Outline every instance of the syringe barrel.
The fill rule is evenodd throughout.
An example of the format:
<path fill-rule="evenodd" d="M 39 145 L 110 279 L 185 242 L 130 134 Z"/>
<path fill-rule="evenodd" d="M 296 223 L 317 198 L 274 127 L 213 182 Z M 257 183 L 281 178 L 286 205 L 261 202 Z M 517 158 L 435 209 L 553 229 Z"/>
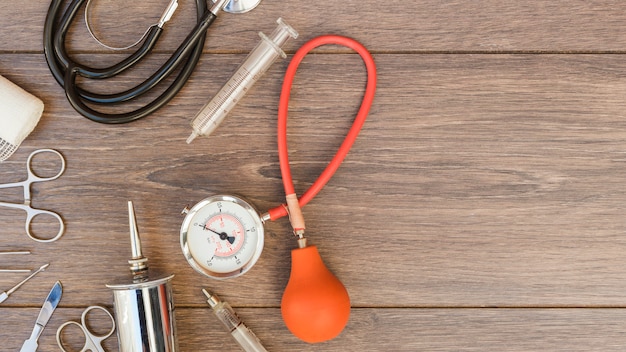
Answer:
<path fill-rule="evenodd" d="M 208 299 L 207 302 L 211 307 L 215 315 L 231 334 L 245 352 L 268 352 L 257 337 L 241 320 L 230 305 L 226 302 L 222 301 L 214 294 L 212 294 L 205 290 L 203 290 Z"/>
<path fill-rule="evenodd" d="M 198 135 L 208 136 L 214 131 L 228 114 L 255 83 L 275 61 L 280 56 L 286 59 L 286 55 L 281 48 L 290 38 L 297 38 L 298 33 L 281 18 L 277 20 L 278 26 L 269 37 L 259 31 L 261 40 L 251 52 L 237 70 L 210 102 L 206 104 L 194 118 L 191 124 L 193 132 L 186 142 L 189 143 Z"/>

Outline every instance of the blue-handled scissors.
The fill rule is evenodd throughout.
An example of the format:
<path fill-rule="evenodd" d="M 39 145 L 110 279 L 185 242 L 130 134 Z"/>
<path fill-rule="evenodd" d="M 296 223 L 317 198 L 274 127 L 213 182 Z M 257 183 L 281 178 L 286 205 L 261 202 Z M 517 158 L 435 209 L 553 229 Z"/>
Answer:
<path fill-rule="evenodd" d="M 81 331 L 84 336 L 84 344 L 80 352 L 92 351 L 93 352 L 105 352 L 102 342 L 112 335 L 115 330 L 115 321 L 112 315 L 106 308 L 99 306 L 90 306 L 84 310 L 81 316 L 81 323 L 70 321 L 64 323 L 58 328 L 56 336 L 58 345 L 63 352 L 71 352 L 65 349 L 62 338 L 62 333 L 65 328 L 71 325 L 77 326 Z M 111 320 L 112 326 L 108 333 L 101 335 L 94 334 L 89 328 L 87 324 L 87 316 L 90 311 L 95 309 L 99 309 L 106 313 Z"/>
<path fill-rule="evenodd" d="M 24 201 L 22 204 L 18 203 L 0 202 L 0 206 L 5 207 L 21 209 L 27 212 L 27 217 L 25 227 L 27 235 L 32 239 L 38 242 L 50 242 L 55 241 L 60 238 L 64 231 L 65 227 L 61 216 L 57 213 L 46 210 L 33 208 L 31 205 L 30 185 L 35 182 L 41 182 L 54 180 L 61 176 L 65 169 L 65 160 L 62 155 L 58 151 L 51 149 L 39 149 L 31 153 L 27 160 L 27 168 L 28 176 L 26 180 L 20 182 L 4 184 L 0 184 L 0 189 L 19 187 L 23 188 Z M 55 176 L 49 177 L 40 177 L 33 171 L 32 164 L 32 160 L 34 156 L 41 153 L 52 153 L 58 156 L 61 161 L 61 169 Z M 33 218 L 38 215 L 51 216 L 57 219 L 59 223 L 59 230 L 55 237 L 49 238 L 41 238 L 36 236 L 31 233 L 31 225 Z"/>

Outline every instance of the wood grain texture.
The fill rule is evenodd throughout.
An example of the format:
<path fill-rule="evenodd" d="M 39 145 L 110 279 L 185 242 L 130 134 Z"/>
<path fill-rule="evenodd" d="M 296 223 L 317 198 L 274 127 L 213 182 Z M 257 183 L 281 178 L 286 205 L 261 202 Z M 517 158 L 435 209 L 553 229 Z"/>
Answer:
<path fill-rule="evenodd" d="M 175 274 L 174 289 L 181 351 L 237 350 L 234 343 L 211 316 L 200 291 L 205 286 L 226 297 L 271 351 L 486 351 L 617 351 L 625 349 L 624 326 L 626 195 L 623 185 L 626 175 L 626 63 L 622 57 L 624 16 L 617 1 L 537 1 L 530 5 L 511 1 L 436 1 L 376 3 L 372 1 L 326 3 L 298 1 L 264 2 L 254 11 L 241 15 L 224 14 L 210 34 L 204 54 L 190 81 L 170 104 L 147 118 L 127 125 L 105 126 L 85 120 L 73 110 L 49 72 L 41 50 L 41 33 L 48 1 L 27 1 L 16 6 L 4 1 L 0 41 L 0 74 L 44 100 L 46 108 L 40 123 L 14 156 L 0 165 L 1 183 L 24 179 L 27 154 L 38 148 L 56 148 L 67 158 L 67 172 L 58 180 L 33 186 L 33 206 L 60 212 L 68 228 L 60 241 L 41 245 L 25 237 L 22 212 L 0 209 L 0 250 L 29 249 L 30 257 L 0 258 L 0 267 L 36 267 L 49 262 L 51 267 L 13 294 L 0 308 L 0 350 L 15 351 L 31 330 L 41 303 L 53 282 L 60 279 L 65 287 L 61 306 L 41 338 L 41 351 L 57 350 L 53 333 L 64 320 L 77 319 L 87 305 L 112 305 L 111 293 L 104 285 L 125 274 L 130 253 L 126 201 L 133 200 L 145 252 L 154 270 Z M 322 192 L 304 209 L 310 242 L 318 246 L 324 260 L 349 289 L 353 309 L 349 325 L 338 339 L 318 346 L 300 342 L 287 331 L 278 313 L 282 291 L 289 278 L 290 250 L 296 246 L 285 219 L 266 224 L 267 238 L 262 258 L 248 274 L 234 280 L 217 282 L 200 276 L 187 265 L 180 250 L 179 235 L 182 208 L 216 193 L 239 194 L 263 212 L 284 200 L 275 141 L 278 94 L 288 60 L 276 62 L 213 135 L 186 145 L 190 120 L 232 74 L 258 40 L 257 31 L 271 32 L 278 16 L 286 18 L 302 35 L 285 47 L 289 53 L 317 34 L 332 33 L 353 36 L 373 51 L 378 69 L 378 88 L 374 105 L 360 136 L 341 168 Z M 359 104 L 365 82 L 364 66 L 356 54 L 332 46 L 307 57 L 298 73 L 290 102 L 289 147 L 297 192 L 302 193 L 323 169 L 343 139 Z M 113 45 L 135 37 L 161 13 L 162 2 L 152 1 L 123 7 L 119 1 L 98 0 L 93 9 L 102 15 L 94 25 Z M 87 88 L 105 92 L 121 90 L 150 75 L 192 26 L 181 19 L 194 17 L 193 2 L 181 2 L 181 8 L 154 54 L 130 72 L 108 82 L 83 82 Z M 90 40 L 79 18 L 67 41 L 74 56 L 84 62 L 100 66 L 125 56 L 100 49 Z M 7 289 L 23 277 L 19 274 L 1 274 L 0 289 Z M 1 191 L 0 200 L 20 201 L 19 191 Z M 116 350 L 115 338 L 108 340 L 107 350 Z M 35 224 L 44 232 L 49 223 Z"/>
<path fill-rule="evenodd" d="M 373 308 L 353 310 L 351 320 L 345 331 L 336 339 L 316 345 L 303 344 L 288 332 L 279 317 L 279 310 L 271 308 L 241 308 L 238 314 L 249 321 L 249 326 L 262 341 L 268 350 L 329 351 L 342 351 L 359 346 L 362 350 L 375 351 L 475 351 L 494 350 L 511 352 L 518 351 L 622 351 L 626 345 L 626 340 L 623 335 L 625 316 L 624 310 L 614 309 L 413 309 Z M 236 343 L 222 328 L 216 318 L 210 314 L 208 309 L 178 308 L 176 312 L 180 341 L 184 341 L 184 350 L 195 351 L 239 351 Z M 24 331 L 30 330 L 30 325 L 25 323 L 24 316 L 36 318 L 37 309 L 5 309 L 7 316 L 15 322 L 14 326 Z M 56 326 L 68 320 L 78 320 L 82 310 L 75 308 L 60 308 L 55 313 L 49 325 Z M 46 328 L 41 338 L 41 352 L 56 351 L 55 331 Z M 12 335 L 5 339 L 4 350 L 11 351 L 19 349 L 23 339 L 28 337 L 25 333 Z M 116 351 L 116 337 L 105 340 L 105 348 Z"/>
<path fill-rule="evenodd" d="M 561 52 L 566 51 L 604 51 L 624 52 L 626 39 L 620 34 L 626 32 L 626 18 L 621 0 L 560 0 L 556 1 L 542 0 L 526 3 L 510 0 L 447 1 L 443 3 L 437 0 L 411 1 L 389 0 L 383 4 L 371 1 L 350 0 L 339 2 L 315 2 L 298 0 L 289 2 L 267 1 L 253 11 L 243 14 L 221 14 L 215 27 L 210 30 L 206 50 L 214 52 L 234 51 L 248 52 L 258 39 L 256 32 L 273 30 L 277 17 L 283 17 L 301 33 L 296 45 L 287 49 L 292 50 L 314 36 L 329 33 L 337 33 L 353 37 L 363 42 L 370 50 L 399 52 L 463 51 L 480 52 L 515 51 Z M 156 0 L 129 3 L 118 0 L 97 0 L 92 5 L 93 25 L 102 40 L 117 46 L 127 45 L 139 39 L 147 27 L 157 21 L 168 2 Z M 16 6 L 10 0 L 1 0 L 0 5 L 3 12 L 3 32 L 13 34 L 0 37 L 0 50 L 4 52 L 42 51 L 42 28 L 49 2 L 45 1 L 28 1 Z M 180 1 L 180 7 L 166 26 L 165 38 L 156 49 L 169 52 L 176 47 L 192 27 L 195 16 L 195 1 Z M 72 29 L 70 47 L 76 50 L 103 51 L 90 37 L 85 29 L 82 12 Z"/>

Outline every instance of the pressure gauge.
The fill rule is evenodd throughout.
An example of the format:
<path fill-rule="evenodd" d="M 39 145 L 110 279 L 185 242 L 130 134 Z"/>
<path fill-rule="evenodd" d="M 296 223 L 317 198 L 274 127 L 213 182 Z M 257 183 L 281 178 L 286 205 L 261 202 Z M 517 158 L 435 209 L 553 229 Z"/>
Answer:
<path fill-rule="evenodd" d="M 197 271 L 211 278 L 222 279 L 236 277 L 248 271 L 260 257 L 264 243 L 264 232 L 263 223 L 257 211 L 248 203 L 238 197 L 226 195 L 217 195 L 202 200 L 191 208 L 183 211 L 186 215 L 181 227 L 180 234 L 181 247 L 184 255 L 189 264 Z"/>

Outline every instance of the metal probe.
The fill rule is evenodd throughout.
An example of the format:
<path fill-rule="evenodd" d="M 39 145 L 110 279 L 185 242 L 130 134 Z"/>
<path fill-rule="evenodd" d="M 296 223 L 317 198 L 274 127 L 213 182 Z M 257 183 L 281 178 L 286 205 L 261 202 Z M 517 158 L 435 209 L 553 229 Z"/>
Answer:
<path fill-rule="evenodd" d="M 0 269 L 0 273 L 28 273 L 32 271 L 28 269 Z M 29 251 L 2 251 L 1 253 L 0 251 L 0 255 L 28 255 L 32 253 Z"/>
<path fill-rule="evenodd" d="M 9 296 L 11 294 L 18 289 L 25 283 L 33 277 L 40 272 L 44 271 L 49 265 L 50 264 L 45 264 L 42 266 L 19 283 L 14 286 L 14 287 L 7 291 L 0 293 L 0 303 L 4 302 Z"/>

